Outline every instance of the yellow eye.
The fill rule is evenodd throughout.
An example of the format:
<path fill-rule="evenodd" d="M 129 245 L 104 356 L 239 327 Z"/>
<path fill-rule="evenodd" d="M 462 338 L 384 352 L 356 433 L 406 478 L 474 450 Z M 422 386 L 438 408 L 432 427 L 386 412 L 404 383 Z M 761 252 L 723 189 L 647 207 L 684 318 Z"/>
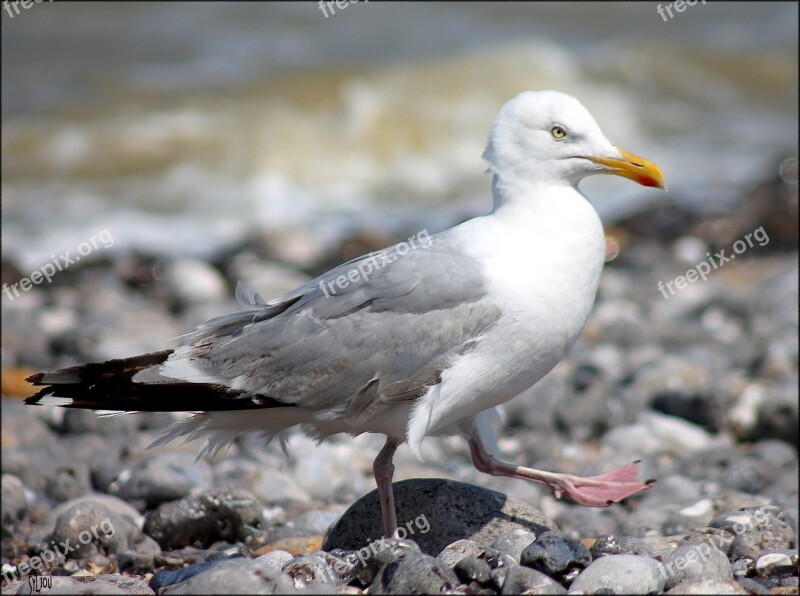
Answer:
<path fill-rule="evenodd" d="M 566 130 L 562 127 L 557 125 L 551 128 L 551 134 L 554 139 L 559 140 L 565 138 L 567 134 Z"/>

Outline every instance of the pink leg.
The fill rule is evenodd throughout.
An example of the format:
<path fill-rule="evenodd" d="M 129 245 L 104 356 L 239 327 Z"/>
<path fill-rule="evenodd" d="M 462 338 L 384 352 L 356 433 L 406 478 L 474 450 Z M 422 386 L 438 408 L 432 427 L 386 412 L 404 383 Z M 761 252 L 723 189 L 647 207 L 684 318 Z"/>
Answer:
<path fill-rule="evenodd" d="M 473 434 L 469 442 L 473 463 L 479 471 L 496 476 L 506 476 L 544 483 L 553 488 L 557 499 L 565 495 L 579 504 L 592 507 L 606 507 L 631 495 L 651 488 L 656 480 L 649 480 L 643 483 L 637 479 L 637 461 L 615 470 L 591 477 L 581 477 L 568 474 L 548 472 L 510 464 L 499 461 L 487 452 L 477 435 Z"/>
<path fill-rule="evenodd" d="M 396 450 L 398 443 L 387 436 L 387 441 L 375 459 L 373 465 L 373 470 L 379 494 L 385 537 L 392 537 L 395 533 L 397 528 L 396 515 L 393 497 L 392 486 L 392 479 L 394 470 L 394 466 L 392 462 L 393 455 Z"/>

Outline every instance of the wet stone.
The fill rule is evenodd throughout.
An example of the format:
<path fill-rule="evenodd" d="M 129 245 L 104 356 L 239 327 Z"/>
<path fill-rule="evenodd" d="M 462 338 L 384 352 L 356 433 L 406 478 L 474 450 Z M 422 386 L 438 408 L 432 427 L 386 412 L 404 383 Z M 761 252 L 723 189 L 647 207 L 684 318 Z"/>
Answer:
<path fill-rule="evenodd" d="M 637 555 L 649 557 L 656 557 L 656 552 L 646 543 L 640 539 L 635 537 L 622 535 L 605 535 L 598 538 L 591 547 L 590 553 L 593 560 L 606 555 L 627 554 Z"/>
<path fill-rule="evenodd" d="M 556 532 L 544 532 L 531 544 L 523 550 L 520 561 L 522 565 L 541 571 L 552 578 L 562 576 L 572 569 L 584 569 L 591 561 L 591 555 L 584 545 L 578 540 Z"/>
<path fill-rule="evenodd" d="M 790 575 L 797 566 L 798 555 L 796 550 L 792 551 L 788 551 L 767 553 L 760 556 L 755 562 L 755 569 L 757 574 L 762 577 L 775 577 L 785 575 Z"/>

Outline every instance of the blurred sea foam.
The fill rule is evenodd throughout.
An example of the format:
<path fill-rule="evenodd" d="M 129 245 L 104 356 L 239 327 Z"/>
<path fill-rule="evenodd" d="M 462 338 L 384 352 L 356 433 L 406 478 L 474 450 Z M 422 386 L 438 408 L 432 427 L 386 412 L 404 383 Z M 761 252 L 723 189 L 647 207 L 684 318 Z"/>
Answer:
<path fill-rule="evenodd" d="M 554 4 L 357 3 L 326 19 L 314 3 L 39 3 L 11 19 L 3 13 L 2 250 L 25 267 L 35 267 L 104 228 L 113 230 L 116 250 L 135 248 L 155 253 L 209 255 L 249 234 L 301 230 L 327 247 L 352 228 L 376 228 L 383 232 L 418 226 L 433 232 L 490 208 L 489 180 L 480 157 L 488 126 L 502 103 L 522 90 L 551 88 L 574 94 L 589 108 L 613 143 L 658 162 L 666 173 L 673 198 L 693 206 L 729 209 L 745 189 L 797 150 L 797 5 L 792 3 L 699 3 L 665 23 L 652 3 Z M 603 177 L 582 185 L 607 221 L 637 208 L 651 193 L 627 182 Z"/>

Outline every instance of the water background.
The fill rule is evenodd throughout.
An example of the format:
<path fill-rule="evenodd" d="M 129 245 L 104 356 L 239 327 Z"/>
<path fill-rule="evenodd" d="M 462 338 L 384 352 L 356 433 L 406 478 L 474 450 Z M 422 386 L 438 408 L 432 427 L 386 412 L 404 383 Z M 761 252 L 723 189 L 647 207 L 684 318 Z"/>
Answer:
<path fill-rule="evenodd" d="M 502 104 L 521 90 L 551 88 L 574 94 L 588 107 L 614 144 L 658 162 L 668 177 L 671 198 L 700 209 L 730 210 L 751 185 L 775 172 L 781 160 L 798 156 L 797 3 L 697 3 L 665 22 L 653 3 L 355 3 L 326 18 L 315 3 L 54 3 L 35 4 L 12 18 L 2 10 L 2 208 L 3 255 L 30 270 L 106 228 L 114 235 L 113 251 L 135 249 L 161 254 L 209 256 L 255 233 L 308 239 L 319 253 L 355 229 L 391 232 L 425 228 L 432 233 L 490 208 L 489 180 L 480 157 L 488 125 Z M 594 176 L 581 185 L 607 222 L 661 196 L 621 179 Z"/>

